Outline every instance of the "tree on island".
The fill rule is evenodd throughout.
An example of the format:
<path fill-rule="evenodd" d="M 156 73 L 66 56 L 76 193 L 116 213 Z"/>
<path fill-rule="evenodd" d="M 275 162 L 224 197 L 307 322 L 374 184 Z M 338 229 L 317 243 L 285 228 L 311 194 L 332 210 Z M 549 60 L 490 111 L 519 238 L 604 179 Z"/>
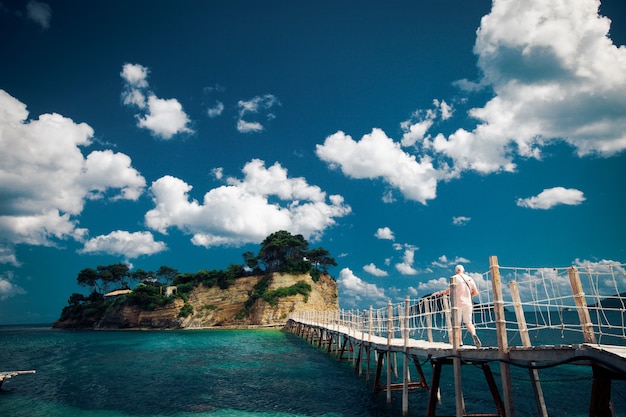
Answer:
<path fill-rule="evenodd" d="M 319 269 L 326 273 L 329 266 L 337 266 L 336 261 L 332 258 L 327 250 L 320 248 L 309 250 L 308 243 L 301 234 L 293 235 L 286 231 L 279 231 L 267 236 L 261 244 L 261 248 L 259 254 L 256 258 L 257 263 L 264 265 L 266 273 L 275 272 L 305 273 L 313 270 L 317 271 L 319 277 Z M 246 260 L 253 261 L 252 257 Z M 252 265 L 248 262 L 248 266 Z"/>

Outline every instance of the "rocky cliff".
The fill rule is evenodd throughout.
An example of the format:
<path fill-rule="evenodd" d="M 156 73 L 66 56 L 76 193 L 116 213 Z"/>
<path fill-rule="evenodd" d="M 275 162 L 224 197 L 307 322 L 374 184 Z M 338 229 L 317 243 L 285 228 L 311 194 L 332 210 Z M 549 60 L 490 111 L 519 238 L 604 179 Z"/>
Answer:
<path fill-rule="evenodd" d="M 321 275 L 318 281 L 314 282 L 310 275 L 296 275 L 273 273 L 269 279 L 268 292 L 291 287 L 299 283 L 307 283 L 312 289 L 307 295 L 299 294 L 280 297 L 272 305 L 261 298 L 251 298 L 256 286 L 265 277 L 259 276 L 239 278 L 225 290 L 218 287 L 205 288 L 201 284 L 188 294 L 187 303 L 193 307 L 193 313 L 186 317 L 179 315 L 185 302 L 180 298 L 176 298 L 172 304 L 149 311 L 143 310 L 135 306 L 124 305 L 115 311 L 109 311 L 95 326 L 99 328 L 194 328 L 225 326 L 229 327 L 268 326 L 285 324 L 289 313 L 294 311 L 323 310 L 338 310 L 337 284 L 329 275 Z"/>

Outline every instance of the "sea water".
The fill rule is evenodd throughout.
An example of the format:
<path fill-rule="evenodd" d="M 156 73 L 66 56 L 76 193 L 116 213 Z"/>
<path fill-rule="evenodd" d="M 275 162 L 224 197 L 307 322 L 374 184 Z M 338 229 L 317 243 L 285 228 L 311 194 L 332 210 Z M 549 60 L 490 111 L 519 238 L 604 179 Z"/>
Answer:
<path fill-rule="evenodd" d="M 47 326 L 0 326 L 0 371 L 36 370 L 36 374 L 18 376 L 4 382 L 0 395 L 0 417 L 66 417 L 83 416 L 106 417 L 155 416 L 198 417 L 298 417 L 302 416 L 349 417 L 402 416 L 402 391 L 393 391 L 391 404 L 387 404 L 385 392 L 373 393 L 374 363 L 369 377 L 355 374 L 352 367 L 292 334 L 278 329 L 252 330 L 117 331 L 84 331 L 54 330 Z M 587 416 L 591 385 L 591 369 L 586 366 L 566 365 L 540 371 L 550 416 Z M 494 413 L 495 408 L 482 372 L 477 366 L 463 366 L 463 383 L 467 413 Z M 518 416 L 537 415 L 527 369 L 512 369 L 514 381 L 514 406 Z M 446 366 L 442 372 L 441 399 L 437 409 L 438 414 L 454 415 L 454 381 L 451 366 Z M 412 390 L 409 397 L 409 416 L 425 416 L 429 391 Z M 618 412 L 626 410 L 624 396 L 626 385 L 621 381 L 614 381 L 612 391 Z M 432 374 L 430 364 L 426 361 L 422 365 L 428 384 Z M 499 381 L 499 363 L 490 366 Z M 418 378 L 411 363 L 413 381 Z"/>

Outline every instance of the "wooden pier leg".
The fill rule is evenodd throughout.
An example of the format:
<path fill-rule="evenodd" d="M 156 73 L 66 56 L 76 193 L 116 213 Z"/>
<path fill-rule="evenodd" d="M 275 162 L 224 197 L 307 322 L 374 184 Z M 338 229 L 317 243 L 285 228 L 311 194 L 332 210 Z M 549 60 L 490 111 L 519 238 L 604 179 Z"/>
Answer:
<path fill-rule="evenodd" d="M 359 377 L 362 373 L 362 368 L 361 364 L 362 362 L 362 357 L 363 351 L 362 353 L 363 346 L 363 342 L 358 343 L 358 350 L 355 363 L 354 366 L 355 373 L 358 373 Z"/>
<path fill-rule="evenodd" d="M 392 400 L 391 384 L 392 380 L 392 369 L 391 352 L 389 349 L 386 353 L 387 357 L 387 368 L 386 366 L 387 373 L 386 371 L 387 377 L 386 383 L 387 399 L 387 403 L 390 404 Z M 388 350 L 389 348 L 389 343 L 388 345 Z"/>
<path fill-rule="evenodd" d="M 436 409 L 440 384 L 441 373 L 442 367 L 442 363 L 438 360 L 433 362 L 433 371 L 429 397 L 427 412 L 426 417 L 436 417 Z"/>
<path fill-rule="evenodd" d="M 593 373 L 593 377 L 589 415 L 591 417 L 616 417 L 616 415 L 613 402 L 611 398 L 611 386 L 612 380 L 610 372 L 596 365 L 592 365 Z"/>
<path fill-rule="evenodd" d="M 492 372 L 487 362 L 481 363 L 481 367 L 485 376 L 488 385 L 493 399 L 499 416 L 501 417 L 505 417 L 505 409 L 504 404 L 501 398 Z"/>
<path fill-rule="evenodd" d="M 380 381 L 380 380 L 384 358 L 384 352 L 377 352 L 378 354 L 377 366 L 374 384 L 374 392 L 377 392 L 381 390 Z"/>
<path fill-rule="evenodd" d="M 369 384 L 369 379 L 371 371 L 371 345 L 369 342 L 366 348 L 366 359 L 367 363 L 366 368 L 366 384 Z"/>
<path fill-rule="evenodd" d="M 327 353 L 331 354 L 331 351 L 333 343 L 333 335 L 332 333 L 328 333 L 327 338 Z"/>
<path fill-rule="evenodd" d="M 405 417 L 408 413 L 408 398 L 410 377 L 408 364 L 409 358 L 405 347 L 403 358 L 403 375 L 402 398 L 402 413 Z"/>
<path fill-rule="evenodd" d="M 420 378 L 421 387 L 422 387 L 427 390 L 428 390 L 428 385 L 424 374 L 418 358 L 416 355 L 412 355 L 412 358 L 417 370 L 418 374 Z"/>
<path fill-rule="evenodd" d="M 531 343 L 527 327 L 524 311 L 523 312 L 518 286 L 516 281 L 510 281 L 510 286 L 517 322 L 521 340 L 524 347 L 530 347 Z M 531 361 L 530 364 L 529 373 L 539 417 L 548 417 L 548 414 L 542 387 L 540 382 L 538 370 L 533 367 L 535 363 Z"/>
<path fill-rule="evenodd" d="M 342 361 L 343 359 L 344 352 L 346 351 L 346 347 L 348 342 L 348 338 L 344 336 L 341 348 L 339 355 L 339 361 Z"/>

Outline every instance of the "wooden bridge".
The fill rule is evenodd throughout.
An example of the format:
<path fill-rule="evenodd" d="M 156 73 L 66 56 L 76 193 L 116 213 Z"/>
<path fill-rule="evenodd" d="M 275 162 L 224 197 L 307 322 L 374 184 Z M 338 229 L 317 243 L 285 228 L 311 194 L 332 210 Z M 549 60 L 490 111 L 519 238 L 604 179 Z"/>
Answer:
<path fill-rule="evenodd" d="M 453 303 L 456 284 L 453 276 L 450 281 L 451 295 L 442 297 L 427 296 L 413 302 L 407 297 L 404 302 L 394 305 L 389 301 L 386 308 L 352 311 L 298 312 L 290 316 L 286 327 L 312 344 L 338 356 L 340 360 L 350 360 L 359 375 L 365 373 L 369 382 L 371 361 L 375 364 L 374 391 L 386 391 L 389 404 L 393 390 L 402 390 L 402 415 L 408 415 L 410 389 L 428 390 L 427 417 L 435 417 L 440 396 L 440 385 L 443 366 L 453 366 L 456 417 L 467 416 L 462 386 L 462 366 L 470 363 L 482 369 L 493 400 L 495 412 L 470 415 L 514 417 L 515 413 L 510 370 L 512 366 L 527 368 L 536 404 L 537 416 L 548 417 L 538 369 L 565 364 L 589 365 L 593 373 L 588 416 L 616 416 L 611 393 L 611 381 L 626 379 L 626 293 L 619 293 L 619 285 L 626 286 L 626 265 L 605 263 L 574 266 L 566 268 L 501 268 L 496 257 L 491 256 L 489 272 L 474 277 L 480 285 L 479 303 L 475 305 L 475 324 L 482 339 L 494 342 L 485 344 L 480 348 L 460 344 L 462 329 L 456 317 L 458 308 Z M 501 393 L 489 363 L 497 363 L 499 367 Z M 427 381 L 421 365 L 429 362 L 432 366 L 432 380 Z M 416 367 L 417 378 L 411 379 L 410 362 Z M 530 335 L 534 333 L 535 339 L 544 338 L 543 343 L 532 344 Z M 402 371 L 399 375 L 398 356 L 402 361 Z M 550 341 L 549 336 L 557 332 L 558 337 Z M 569 343 L 554 343 L 555 339 Z M 501 284 L 508 280 L 508 288 Z"/>
<path fill-rule="evenodd" d="M 21 375 L 32 374 L 36 373 L 36 371 L 34 370 L 28 370 L 24 371 L 0 371 L 0 388 L 1 388 L 5 380 L 11 379 L 13 377 Z"/>

